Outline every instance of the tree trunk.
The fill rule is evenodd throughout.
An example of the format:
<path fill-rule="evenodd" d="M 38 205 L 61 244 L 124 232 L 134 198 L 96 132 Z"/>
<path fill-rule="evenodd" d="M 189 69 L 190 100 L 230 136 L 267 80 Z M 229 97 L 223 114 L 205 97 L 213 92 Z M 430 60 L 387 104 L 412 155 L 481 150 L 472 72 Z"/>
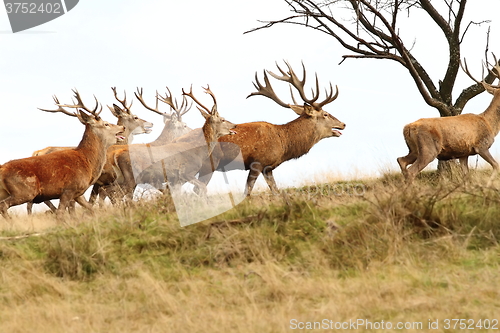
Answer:
<path fill-rule="evenodd" d="M 453 159 L 451 160 L 438 160 L 438 168 L 437 166 L 438 175 L 445 178 L 450 179 L 456 179 L 456 177 L 462 176 L 462 171 L 458 160 L 457 159 Z"/>

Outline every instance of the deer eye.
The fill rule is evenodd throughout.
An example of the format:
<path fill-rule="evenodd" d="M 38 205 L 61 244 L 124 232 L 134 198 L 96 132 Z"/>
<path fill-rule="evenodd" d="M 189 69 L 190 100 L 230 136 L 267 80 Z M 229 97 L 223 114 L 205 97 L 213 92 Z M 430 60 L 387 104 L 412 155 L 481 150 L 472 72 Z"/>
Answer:
<path fill-rule="evenodd" d="M 104 123 L 106 124 L 104 125 L 109 127 L 109 124 L 108 123 Z"/>

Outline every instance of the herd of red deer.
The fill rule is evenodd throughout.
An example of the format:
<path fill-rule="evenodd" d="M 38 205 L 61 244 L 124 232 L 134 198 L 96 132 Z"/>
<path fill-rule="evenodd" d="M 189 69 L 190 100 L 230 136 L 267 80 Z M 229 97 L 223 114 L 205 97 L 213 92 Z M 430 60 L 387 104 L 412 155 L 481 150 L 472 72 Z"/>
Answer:
<path fill-rule="evenodd" d="M 0 166 L 0 213 L 8 219 L 7 208 L 28 202 L 28 214 L 33 203 L 45 203 L 54 211 L 60 213 L 73 208 L 75 202 L 90 210 L 98 197 L 101 202 L 107 197 L 114 203 L 131 198 L 137 184 L 147 183 L 159 187 L 166 182 L 171 189 L 190 182 L 199 196 L 206 195 L 208 184 L 215 170 L 227 170 L 227 166 L 238 156 L 242 157 L 245 170 L 249 170 L 245 192 L 249 196 L 258 177 L 262 173 L 272 192 L 279 193 L 272 171 L 284 162 L 305 155 L 320 139 L 339 136 L 346 125 L 322 109 L 338 97 L 338 88 L 334 89 L 330 83 L 325 100 L 318 102 L 320 91 L 317 75 L 312 98 L 308 98 L 304 91 L 306 72 L 304 65 L 301 80 L 288 63 L 286 71 L 279 67 L 280 75 L 264 70 L 262 85 L 256 73 L 254 85 L 257 91 L 247 97 L 261 95 L 267 97 L 283 107 L 292 109 L 299 117 L 281 126 L 264 122 L 254 122 L 235 125 L 219 115 L 215 96 L 209 87 L 202 89 L 214 99 L 211 109 L 200 103 L 193 93 L 182 90 L 181 106 L 168 89 L 165 98 L 156 92 L 156 107 L 148 106 L 143 98 L 143 89 L 137 89 L 135 96 L 145 108 L 163 116 L 165 125 L 159 137 L 149 144 L 131 144 L 132 135 L 151 132 L 152 124 L 131 114 L 132 103 L 128 104 L 126 98 L 119 99 L 116 89 L 112 88 L 115 98 L 122 106 L 114 105 L 108 108 L 118 120 L 116 126 L 101 119 L 98 100 L 93 110 L 85 106 L 77 90 L 73 90 L 76 103 L 63 105 L 53 96 L 57 110 L 39 109 L 48 112 L 60 112 L 78 119 L 86 127 L 78 147 L 50 147 L 34 152 L 32 157 L 10 161 Z M 433 160 L 458 159 L 465 173 L 468 169 L 467 160 L 469 156 L 478 154 L 493 166 L 492 180 L 498 170 L 498 164 L 488 151 L 500 129 L 500 87 L 475 80 L 466 67 L 464 71 L 494 97 L 488 108 L 481 114 L 466 114 L 450 117 L 421 119 L 404 127 L 404 135 L 410 154 L 397 159 L 407 183 L 411 183 L 419 172 Z M 191 107 L 194 102 L 205 119 L 203 128 L 192 130 L 182 121 L 182 117 Z M 293 104 L 286 103 L 278 98 L 271 85 L 268 74 L 278 80 L 289 83 Z M 170 106 L 171 113 L 159 112 L 158 100 Z M 297 91 L 303 103 L 299 106 L 294 97 L 292 87 Z M 499 78 L 500 68 L 495 58 L 494 74 Z M 92 186 L 92 191 L 88 202 L 83 195 Z M 50 203 L 51 199 L 60 199 L 57 209 Z M 165 173 L 165 165 L 176 172 Z M 67 108 L 75 108 L 77 112 L 69 112 Z"/>

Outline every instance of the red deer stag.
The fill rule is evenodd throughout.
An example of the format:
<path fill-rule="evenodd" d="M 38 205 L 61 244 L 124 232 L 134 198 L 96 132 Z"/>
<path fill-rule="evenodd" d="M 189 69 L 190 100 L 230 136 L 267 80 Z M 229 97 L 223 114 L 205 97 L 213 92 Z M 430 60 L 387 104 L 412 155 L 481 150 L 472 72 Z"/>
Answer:
<path fill-rule="evenodd" d="M 488 108 L 480 114 L 463 114 L 455 116 L 436 118 L 423 118 L 405 126 L 403 130 L 404 137 L 409 150 L 408 155 L 396 159 L 408 184 L 412 183 L 418 173 L 424 169 L 427 165 L 435 159 L 443 160 L 458 159 L 464 174 L 468 172 L 468 157 L 478 154 L 494 168 L 488 186 L 498 171 L 498 164 L 490 154 L 489 149 L 500 130 L 500 85 L 494 86 L 485 82 L 476 80 L 470 73 L 465 62 L 464 72 L 478 84 L 482 84 L 486 91 L 494 96 Z M 500 67 L 495 56 L 494 73 L 499 79 Z"/>
<path fill-rule="evenodd" d="M 117 101 L 120 102 L 123 108 L 121 108 L 114 103 L 112 107 L 108 106 L 113 115 L 118 118 L 117 125 L 125 126 L 124 137 L 126 139 L 118 144 L 127 144 L 131 143 L 134 135 L 146 133 L 146 134 L 150 133 L 153 126 L 153 124 L 134 115 L 131 111 L 132 102 L 127 106 L 126 93 L 123 100 L 119 99 L 116 91 L 116 87 L 111 87 L 112 90 Z M 51 153 L 56 151 L 60 151 L 68 149 L 73 149 L 76 147 L 48 147 L 41 150 L 35 151 L 32 156 L 39 156 Z M 90 112 L 84 105 L 80 95 L 77 90 L 73 90 L 77 103 L 72 105 L 64 105 L 65 107 L 74 108 L 82 108 Z M 61 105 L 55 95 L 53 97 L 55 104 L 59 106 L 57 110 L 39 109 L 48 112 L 60 112 L 72 116 L 76 116 L 75 114 L 67 111 Z M 45 203 L 54 213 L 56 209 L 50 201 L 46 201 Z M 28 214 L 32 214 L 32 207 L 33 203 L 27 203 L 27 210 Z M 73 202 L 70 207 L 74 206 Z"/>
<path fill-rule="evenodd" d="M 191 130 L 182 120 L 182 116 L 190 110 L 191 106 L 187 102 L 185 96 L 180 106 L 178 105 L 177 100 L 173 101 L 172 94 L 167 86 L 168 93 L 163 97 L 156 91 L 156 108 L 148 107 L 142 96 L 144 90 L 137 88 L 135 95 L 145 108 L 161 115 L 164 117 L 164 127 L 161 133 L 157 139 L 149 144 L 151 146 L 157 146 L 169 143 L 176 137 L 185 134 Z M 126 154 L 122 152 L 122 147 L 119 145 L 114 145 L 108 149 L 107 157 L 108 161 L 105 166 L 102 174 L 98 181 L 94 185 L 89 202 L 93 204 L 98 195 L 101 206 L 105 198 L 109 196 L 113 203 L 126 194 L 120 190 L 120 185 L 124 180 L 123 173 L 117 163 L 119 159 L 122 166 L 131 164 Z M 158 106 L 158 100 L 168 105 L 171 111 L 169 114 L 159 111 Z M 119 153 L 120 157 L 115 156 Z"/>
<path fill-rule="evenodd" d="M 342 134 L 338 130 L 344 129 L 346 125 L 322 109 L 325 105 L 334 101 L 338 95 L 338 87 L 335 94 L 330 82 L 330 91 L 323 102 L 317 102 L 319 95 L 319 86 L 317 74 L 315 83 L 316 89 L 312 98 L 307 98 L 304 89 L 306 77 L 306 70 L 303 64 L 303 77 L 301 81 L 294 72 L 289 63 L 285 62 L 288 68 L 287 73 L 278 66 L 278 69 L 282 75 L 277 75 L 269 71 L 264 71 L 264 87 L 259 81 L 256 73 L 254 86 L 258 91 L 252 93 L 247 97 L 261 95 L 267 97 L 283 107 L 291 109 L 299 115 L 297 119 L 282 125 L 277 125 L 264 122 L 255 122 L 238 124 L 235 130 L 238 134 L 230 136 L 223 136 L 219 140 L 223 154 L 222 159 L 218 162 L 219 168 L 225 171 L 224 167 L 237 157 L 241 148 L 245 169 L 250 171 L 248 177 L 245 192 L 250 197 L 255 181 L 262 172 L 265 179 L 272 192 L 279 193 L 272 171 L 284 162 L 300 157 L 308 152 L 318 142 L 322 139 L 330 137 L 338 137 Z M 274 92 L 268 78 L 267 73 L 276 79 L 287 82 L 297 90 L 305 105 L 297 105 L 292 93 L 293 104 L 288 104 L 281 101 Z M 212 167 L 211 163 L 205 163 L 200 173 L 200 178 L 205 184 L 211 179 Z"/>
<path fill-rule="evenodd" d="M 101 119 L 96 107 L 90 114 L 78 108 L 77 118 L 85 125 L 85 132 L 79 145 L 74 149 L 70 149 L 49 154 L 10 161 L 0 166 L 0 212 L 5 218 L 9 218 L 8 208 L 28 202 L 40 203 L 47 200 L 60 199 L 57 213 L 63 213 L 72 199 L 86 208 L 91 209 L 90 205 L 86 202 L 82 195 L 98 178 L 106 160 L 106 149 L 119 140 L 124 140 L 123 133 L 125 129 L 121 126 L 111 124 Z"/>
<path fill-rule="evenodd" d="M 215 96 L 207 86 L 204 91 L 212 97 L 214 104 L 211 110 L 200 103 L 193 95 L 192 90 L 187 94 L 183 89 L 183 95 L 188 96 L 201 107 L 197 107 L 206 120 L 202 128 L 203 134 L 201 140 L 188 142 L 170 143 L 162 146 L 134 145 L 123 148 L 121 153 L 117 155 L 117 163 L 123 173 L 125 193 L 131 195 L 137 183 L 142 183 L 144 178 L 151 179 L 155 184 L 160 176 L 162 182 L 168 182 L 171 188 L 189 182 L 196 186 L 202 194 L 206 195 L 206 185 L 194 177 L 200 170 L 205 161 L 209 160 L 216 143 L 221 136 L 234 134 L 233 128 L 236 126 L 219 115 Z M 120 159 L 121 155 L 127 158 Z"/>

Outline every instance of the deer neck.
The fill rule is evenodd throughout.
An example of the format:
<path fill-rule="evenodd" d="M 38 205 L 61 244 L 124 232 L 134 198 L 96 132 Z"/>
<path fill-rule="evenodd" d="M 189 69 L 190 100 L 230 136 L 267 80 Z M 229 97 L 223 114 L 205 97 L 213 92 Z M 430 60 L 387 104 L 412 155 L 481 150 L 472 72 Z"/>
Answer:
<path fill-rule="evenodd" d="M 489 106 L 488 107 L 482 114 L 484 118 L 488 123 L 491 127 L 494 132 L 495 136 L 499 133 L 500 129 L 500 89 L 498 89 L 495 93 L 493 98 Z"/>
<path fill-rule="evenodd" d="M 123 136 L 125 137 L 125 140 L 121 141 L 116 143 L 116 145 L 123 145 L 132 144 L 133 138 L 132 129 L 130 129 L 130 126 L 125 126 L 124 122 L 123 122 L 122 118 L 119 118 L 117 124 L 117 125 L 124 126 L 125 128 Z"/>
<path fill-rule="evenodd" d="M 175 126 L 174 128 L 171 124 L 169 120 L 165 125 L 161 133 L 158 137 L 157 139 L 150 143 L 151 146 L 155 146 L 164 145 L 173 142 L 176 138 L 181 136 L 187 133 L 192 130 L 188 128 L 187 127 L 185 131 L 176 130 Z"/>
<path fill-rule="evenodd" d="M 77 151 L 81 152 L 83 157 L 86 161 L 90 169 L 91 173 L 92 181 L 95 181 L 100 175 L 102 171 L 104 165 L 106 161 L 106 157 L 107 147 L 102 140 L 94 131 L 89 125 L 84 125 L 86 126 L 84 134 L 82 139 L 76 149 Z"/>
<path fill-rule="evenodd" d="M 312 117 L 301 115 L 300 117 L 284 125 L 279 125 L 278 129 L 278 133 L 285 151 L 284 157 L 285 155 L 286 160 L 299 157 L 307 153 L 315 144 L 321 140 L 321 138 L 318 134 L 315 128 L 315 121 Z"/>
<path fill-rule="evenodd" d="M 217 144 L 218 138 L 216 131 L 210 125 L 207 120 L 202 128 L 204 137 L 206 142 L 208 151 L 208 155 L 211 155 L 214 149 L 216 144 Z"/>

